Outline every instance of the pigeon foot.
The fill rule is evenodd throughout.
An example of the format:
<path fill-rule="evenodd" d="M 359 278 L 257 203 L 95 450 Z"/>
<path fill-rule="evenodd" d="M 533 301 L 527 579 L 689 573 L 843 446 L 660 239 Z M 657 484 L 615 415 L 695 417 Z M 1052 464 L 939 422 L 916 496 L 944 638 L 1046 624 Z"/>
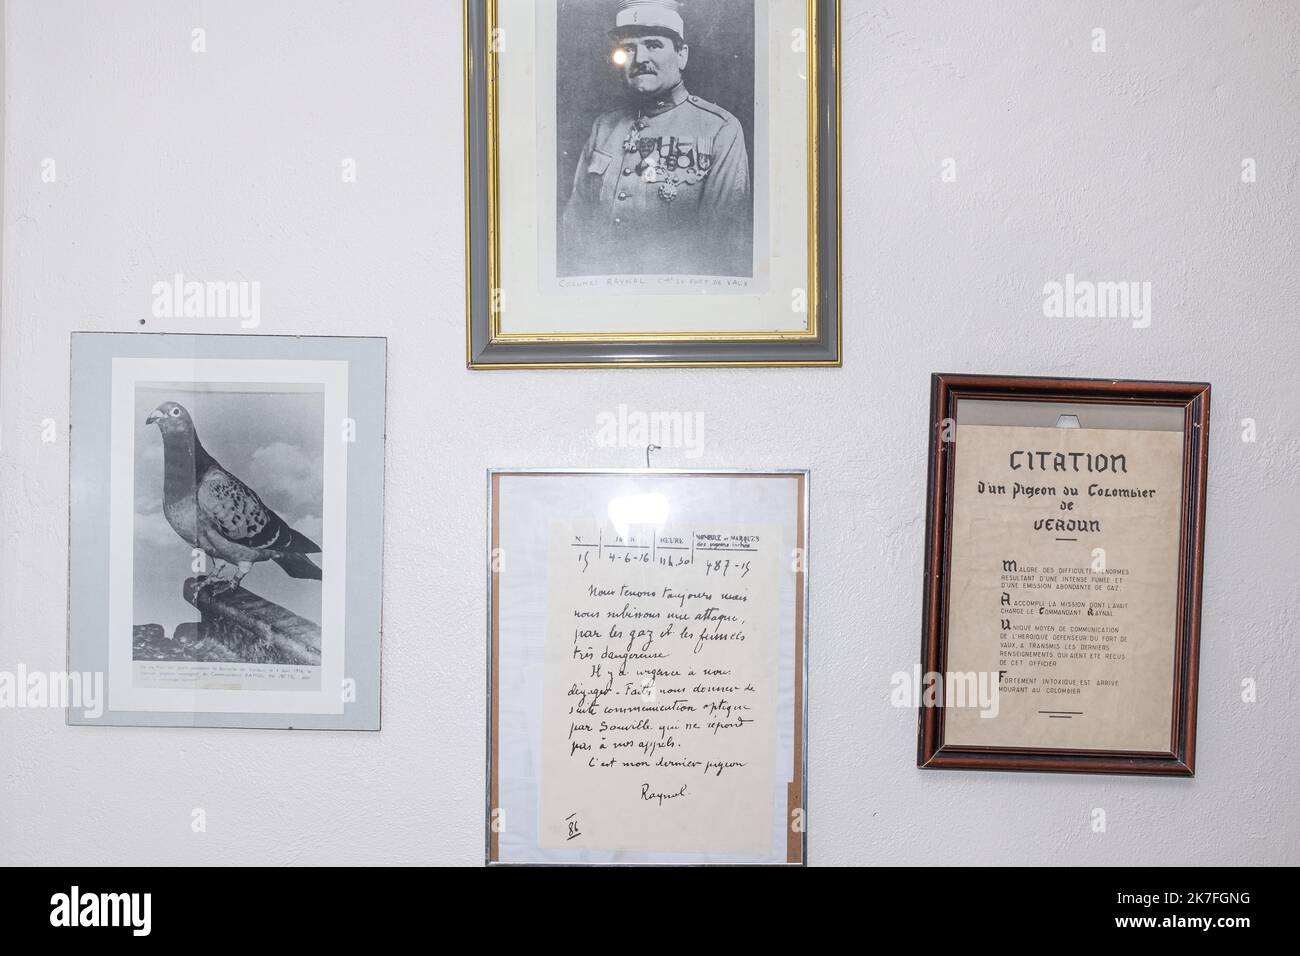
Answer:
<path fill-rule="evenodd" d="M 196 596 L 206 594 L 214 595 L 223 593 L 233 587 L 234 583 L 228 578 L 217 573 L 199 576 L 196 588 Z"/>
<path fill-rule="evenodd" d="M 206 589 L 209 594 L 214 595 L 222 594 L 234 589 L 238 586 L 237 582 L 229 578 L 217 576 L 212 578 Z"/>

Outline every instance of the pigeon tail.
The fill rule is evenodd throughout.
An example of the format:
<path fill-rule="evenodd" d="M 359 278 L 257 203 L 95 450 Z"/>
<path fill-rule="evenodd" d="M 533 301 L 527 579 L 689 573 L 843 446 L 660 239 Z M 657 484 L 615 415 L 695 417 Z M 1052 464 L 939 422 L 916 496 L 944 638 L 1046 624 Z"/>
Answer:
<path fill-rule="evenodd" d="M 291 538 L 289 544 L 282 550 L 304 554 L 316 554 L 321 553 L 321 548 L 310 539 L 300 532 L 294 529 L 290 529 L 291 533 Z"/>
<path fill-rule="evenodd" d="M 273 559 L 290 577 L 321 580 L 323 571 L 304 554 L 297 553 L 287 553 Z"/>

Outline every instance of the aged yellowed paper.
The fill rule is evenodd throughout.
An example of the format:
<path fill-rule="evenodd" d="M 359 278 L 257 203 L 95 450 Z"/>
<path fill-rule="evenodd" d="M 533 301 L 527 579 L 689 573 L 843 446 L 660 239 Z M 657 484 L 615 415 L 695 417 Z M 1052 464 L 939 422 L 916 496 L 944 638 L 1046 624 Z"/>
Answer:
<path fill-rule="evenodd" d="M 761 854 L 772 844 L 778 651 L 779 529 L 767 525 L 630 529 L 588 522 L 556 522 L 550 539 L 538 844 L 544 847 Z"/>
<path fill-rule="evenodd" d="M 1181 431 L 957 425 L 952 503 L 946 674 L 948 689 L 989 673 L 997 689 L 996 706 L 950 706 L 945 709 L 944 745 L 1169 752 L 1171 743 L 1183 436 Z"/>

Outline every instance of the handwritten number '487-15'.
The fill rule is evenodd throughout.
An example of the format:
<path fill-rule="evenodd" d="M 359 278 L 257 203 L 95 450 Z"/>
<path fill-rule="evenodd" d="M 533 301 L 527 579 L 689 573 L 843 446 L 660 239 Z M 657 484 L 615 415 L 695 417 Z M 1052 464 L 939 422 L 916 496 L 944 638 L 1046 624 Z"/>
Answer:
<path fill-rule="evenodd" d="M 740 577 L 743 578 L 747 576 L 750 570 L 750 561 L 733 563 L 730 559 L 711 559 L 706 561 L 706 576 L 717 573 L 725 577 L 729 572 L 736 571 L 740 572 Z"/>
<path fill-rule="evenodd" d="M 727 576 L 734 573 L 741 578 L 747 577 L 751 569 L 751 561 L 735 562 L 730 559 L 720 558 L 705 560 L 705 576 Z M 631 565 L 635 564 L 650 565 L 656 563 L 649 552 L 634 553 L 626 552 L 620 554 L 612 551 L 605 556 L 607 564 L 616 564 Z M 669 567 L 685 566 L 693 563 L 693 558 L 663 555 L 658 558 L 658 565 Z M 590 551 L 584 549 L 575 555 L 579 570 L 584 573 L 590 569 Z"/>

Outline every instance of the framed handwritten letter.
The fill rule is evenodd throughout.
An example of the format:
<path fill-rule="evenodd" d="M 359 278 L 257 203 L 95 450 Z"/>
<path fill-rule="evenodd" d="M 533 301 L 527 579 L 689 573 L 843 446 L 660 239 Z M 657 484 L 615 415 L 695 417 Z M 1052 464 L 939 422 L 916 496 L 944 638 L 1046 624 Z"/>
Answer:
<path fill-rule="evenodd" d="M 941 375 L 933 377 L 924 620 L 917 765 L 924 767 L 1191 775 L 1194 768 L 1197 671 L 1210 385 L 1194 383 Z"/>
<path fill-rule="evenodd" d="M 490 473 L 489 754 L 485 856 L 489 864 L 799 864 L 804 862 L 807 594 L 806 556 L 808 473 L 804 471 L 494 471 Z"/>

